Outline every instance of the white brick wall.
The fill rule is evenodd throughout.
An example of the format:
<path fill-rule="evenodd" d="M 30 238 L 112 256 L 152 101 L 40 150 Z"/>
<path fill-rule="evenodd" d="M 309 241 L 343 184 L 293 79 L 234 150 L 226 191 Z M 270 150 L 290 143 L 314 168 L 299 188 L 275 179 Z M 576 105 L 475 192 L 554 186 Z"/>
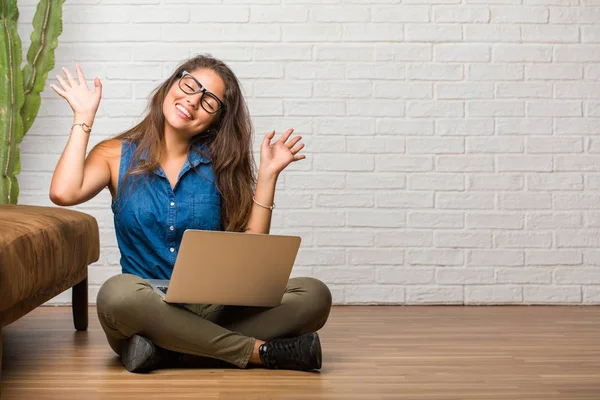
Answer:
<path fill-rule="evenodd" d="M 62 66 L 82 65 L 88 77 L 99 75 L 106 86 L 90 146 L 131 126 L 141 115 L 149 92 L 181 59 L 206 51 L 228 62 L 241 79 L 259 138 L 273 128 L 280 133 L 290 126 L 305 138 L 307 159 L 288 168 L 278 183 L 272 233 L 301 234 L 303 242 L 293 275 L 312 275 L 330 285 L 336 303 L 476 304 L 600 304 L 600 133 L 600 2 L 594 0 L 408 0 L 402 2 L 378 0 L 234 0 L 214 1 L 156 0 L 99 0 L 64 4 L 64 26 L 49 83 Z M 47 205 L 50 176 L 66 143 L 72 115 L 68 105 L 48 88 L 35 124 L 22 143 L 21 204 Z M 108 190 L 76 208 L 96 216 L 101 227 L 101 259 L 90 268 L 90 296 L 93 303 L 100 284 L 120 270 Z M 20 0 L 20 31 L 26 53 L 36 0 Z M 50 303 L 68 302 L 70 292 L 65 292 Z"/>

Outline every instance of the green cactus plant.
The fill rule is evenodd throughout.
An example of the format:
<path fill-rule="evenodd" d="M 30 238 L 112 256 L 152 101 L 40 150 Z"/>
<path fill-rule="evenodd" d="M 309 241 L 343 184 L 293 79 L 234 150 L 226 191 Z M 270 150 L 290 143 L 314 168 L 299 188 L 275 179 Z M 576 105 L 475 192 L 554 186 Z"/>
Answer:
<path fill-rule="evenodd" d="M 21 40 L 17 32 L 17 22 L 19 15 L 16 0 L 0 0 L 0 144 L 0 204 L 17 204 L 19 189 L 17 177 L 21 170 L 19 145 L 36 118 L 41 102 L 40 94 L 44 89 L 48 73 L 54 68 L 54 52 L 58 44 L 58 38 L 62 32 L 62 5 L 65 0 L 39 0 L 33 22 L 34 30 L 31 35 L 31 44 L 27 54 L 27 63 L 21 70 L 22 58 L 22 47 Z"/>

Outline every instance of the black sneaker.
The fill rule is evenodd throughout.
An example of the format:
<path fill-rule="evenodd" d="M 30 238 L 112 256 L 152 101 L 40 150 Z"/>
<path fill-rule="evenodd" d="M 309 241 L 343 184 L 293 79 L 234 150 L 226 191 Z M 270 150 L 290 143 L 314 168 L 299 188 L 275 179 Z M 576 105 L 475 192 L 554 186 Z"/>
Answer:
<path fill-rule="evenodd" d="M 271 369 L 286 369 L 307 371 L 321 368 L 322 362 L 322 357 L 320 341 L 317 333 L 311 333 L 292 338 L 273 339 L 259 346 L 259 355 L 265 367 Z"/>
<path fill-rule="evenodd" d="M 166 364 L 168 358 L 168 351 L 157 346 L 150 340 L 142 336 L 136 334 L 127 340 L 122 350 L 121 360 L 126 369 L 130 372 L 147 372 L 157 368 Z"/>

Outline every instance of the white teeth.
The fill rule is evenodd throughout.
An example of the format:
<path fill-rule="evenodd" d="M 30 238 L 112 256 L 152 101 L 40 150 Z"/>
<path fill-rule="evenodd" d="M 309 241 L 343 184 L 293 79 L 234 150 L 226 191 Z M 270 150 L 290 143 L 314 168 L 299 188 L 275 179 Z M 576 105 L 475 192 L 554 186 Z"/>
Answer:
<path fill-rule="evenodd" d="M 190 113 L 183 107 L 178 104 L 175 106 L 181 111 L 190 119 L 192 119 L 192 117 Z"/>

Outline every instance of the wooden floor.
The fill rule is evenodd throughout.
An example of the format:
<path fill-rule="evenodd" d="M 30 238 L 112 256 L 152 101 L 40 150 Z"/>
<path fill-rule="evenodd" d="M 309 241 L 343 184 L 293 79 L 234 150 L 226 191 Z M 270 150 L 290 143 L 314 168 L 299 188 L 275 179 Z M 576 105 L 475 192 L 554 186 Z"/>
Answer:
<path fill-rule="evenodd" d="M 452 306 L 370 307 L 337 307 L 333 308 L 329 322 L 321 332 L 324 362 L 321 372 L 276 371 L 259 369 L 179 369 L 161 370 L 145 375 L 128 373 L 108 346 L 94 309 L 90 308 L 90 326 L 87 332 L 74 332 L 70 307 L 42 307 L 4 329 L 4 352 L 2 374 L 2 399 L 60 399 L 295 399 L 418 399 L 447 400 L 470 399 L 527 399 L 550 400 L 600 399 L 600 307 L 456 307 Z"/>

